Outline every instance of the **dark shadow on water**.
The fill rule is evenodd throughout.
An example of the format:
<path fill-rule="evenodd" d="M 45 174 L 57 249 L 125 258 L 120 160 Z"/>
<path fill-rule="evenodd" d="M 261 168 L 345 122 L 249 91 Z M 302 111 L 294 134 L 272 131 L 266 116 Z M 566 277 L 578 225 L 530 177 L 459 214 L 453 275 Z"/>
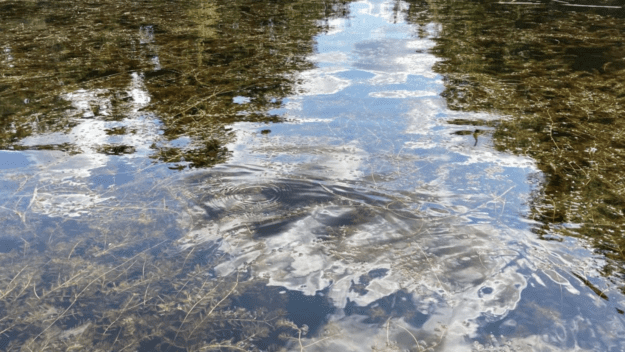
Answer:
<path fill-rule="evenodd" d="M 19 250 L 21 246 L 23 243 L 23 241 L 17 238 L 9 237 L 0 237 L 0 253 L 8 253 L 12 251 L 13 250 Z"/>
<path fill-rule="evenodd" d="M 329 288 L 319 291 L 314 295 L 309 296 L 305 295 L 301 292 L 289 290 L 281 287 L 265 286 L 261 284 L 235 299 L 232 304 L 236 307 L 242 307 L 249 310 L 265 309 L 266 310 L 283 310 L 282 317 L 293 323 L 300 328 L 308 327 L 306 336 L 310 337 L 314 337 L 318 335 L 322 326 L 328 322 L 329 315 L 334 313 L 336 309 L 326 296 Z M 261 349 L 266 349 L 275 346 L 276 342 L 280 340 L 279 335 L 285 333 L 291 334 L 294 332 L 289 328 L 282 328 L 274 331 L 265 338 L 258 341 L 257 344 Z"/>
<path fill-rule="evenodd" d="M 364 307 L 356 305 L 354 302 L 349 301 L 344 309 L 344 313 L 348 316 L 353 315 L 360 315 L 368 317 L 362 322 L 370 324 L 383 325 L 389 318 L 402 317 L 411 325 L 416 328 L 421 328 L 426 321 L 430 318 L 430 315 L 423 314 L 417 310 L 413 301 L 412 295 L 402 290 L 375 301 Z"/>

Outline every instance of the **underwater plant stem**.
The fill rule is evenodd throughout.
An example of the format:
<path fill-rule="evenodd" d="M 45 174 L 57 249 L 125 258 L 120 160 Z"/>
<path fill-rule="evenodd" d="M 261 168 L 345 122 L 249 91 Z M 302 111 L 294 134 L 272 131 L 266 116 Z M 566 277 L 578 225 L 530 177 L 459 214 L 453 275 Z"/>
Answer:
<path fill-rule="evenodd" d="M 436 278 L 441 288 L 445 288 L 444 287 L 438 276 L 435 271 L 435 269 L 433 265 L 430 261 L 429 258 L 418 243 L 414 242 L 415 244 L 423 254 L 426 259 L 432 270 L 432 272 Z"/>
<path fill-rule="evenodd" d="M 203 348 L 203 350 L 207 350 L 221 348 L 227 348 L 245 352 L 250 352 L 247 350 L 236 346 L 230 345 L 212 344 Z"/>
<path fill-rule="evenodd" d="M 390 316 L 387 320 L 386 325 L 386 342 L 387 348 L 390 344 L 389 334 L 390 324 Z"/>
<path fill-rule="evenodd" d="M 136 255 L 117 266 L 116 266 L 97 277 L 87 284 L 87 286 L 77 294 L 71 304 L 51 323 L 36 336 L 33 341 L 37 339 L 48 330 L 69 311 L 75 304 L 81 295 L 93 284 L 97 281 L 104 277 L 111 272 L 118 269 L 132 260 L 141 254 L 152 249 L 157 247 L 166 242 L 167 241 L 162 241 L 157 244 L 146 249 L 136 254 Z"/>
<path fill-rule="evenodd" d="M 237 276 L 235 284 L 231 290 L 216 304 L 211 308 L 211 309 L 195 328 L 191 331 L 190 336 L 196 331 L 198 326 L 202 324 L 205 320 L 207 318 L 212 314 L 214 310 L 230 296 L 234 291 L 238 285 L 239 283 L 239 274 L 237 271 Z M 181 325 L 184 324 L 184 319 Z M 188 315 L 191 311 L 186 315 L 189 316 Z M 176 335 L 177 337 L 178 333 L 178 331 Z M 186 319 L 187 317 L 185 317 L 185 321 Z"/>
<path fill-rule="evenodd" d="M 324 341 L 332 338 L 340 334 L 337 333 L 323 338 L 311 343 L 304 346 L 304 348 L 307 348 L 316 344 L 320 343 Z"/>
<path fill-rule="evenodd" d="M 7 285 L 7 288 L 11 286 L 11 285 L 15 280 L 28 266 L 25 266 L 25 267 L 21 269 Z M 3 299 L 17 287 L 16 285 L 15 287 L 14 287 L 6 292 L 4 292 L 0 298 L 1 299 Z"/>
<path fill-rule="evenodd" d="M 79 244 L 82 242 L 82 239 L 78 241 L 73 247 L 69 254 L 67 259 L 69 260 L 75 249 L 78 245 Z"/>
<path fill-rule="evenodd" d="M 215 286 L 215 287 L 200 298 L 189 310 L 185 316 L 180 326 L 177 331 L 176 335 L 175 335 L 174 339 L 175 341 L 182 327 L 191 313 L 199 303 L 203 301 L 206 297 L 212 293 L 219 287 L 221 283 L 220 283 Z M 202 290 L 208 281 L 208 278 L 202 285 L 203 286 L 199 289 Z"/>
<path fill-rule="evenodd" d="M 423 351 L 420 344 L 419 343 L 418 339 L 406 328 L 401 325 L 397 324 L 395 324 L 399 327 L 404 330 L 414 339 L 415 343 L 419 350 L 419 351 Z"/>
<path fill-rule="evenodd" d="M 552 141 L 558 150 L 560 150 L 560 149 L 555 140 L 553 137 L 553 121 L 551 116 L 548 110 L 547 113 L 549 117 L 550 123 L 551 121 L 550 128 L 550 137 Z"/>

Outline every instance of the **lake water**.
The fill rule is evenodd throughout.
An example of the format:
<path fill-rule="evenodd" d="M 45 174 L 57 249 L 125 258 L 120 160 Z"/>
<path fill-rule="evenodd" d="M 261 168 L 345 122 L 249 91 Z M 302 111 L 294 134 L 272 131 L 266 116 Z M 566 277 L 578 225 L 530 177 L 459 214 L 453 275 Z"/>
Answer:
<path fill-rule="evenodd" d="M 24 351 L 625 351 L 625 168 L 623 111 L 625 106 L 625 14 L 623 1 L 534 2 L 450 1 L 176 1 L 0 1 L 0 350 Z"/>

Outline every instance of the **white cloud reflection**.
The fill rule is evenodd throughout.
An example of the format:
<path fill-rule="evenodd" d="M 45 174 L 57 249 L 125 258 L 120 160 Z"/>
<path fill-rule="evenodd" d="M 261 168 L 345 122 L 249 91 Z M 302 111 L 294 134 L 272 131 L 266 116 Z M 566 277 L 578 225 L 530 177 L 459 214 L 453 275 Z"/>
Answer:
<path fill-rule="evenodd" d="M 326 71 L 328 70 L 318 69 L 304 72 L 299 75 L 299 79 L 303 81 L 303 83 L 299 84 L 297 89 L 302 96 L 313 95 L 330 95 L 335 94 L 349 86 L 351 84 L 349 80 L 339 78 Z"/>
<path fill-rule="evenodd" d="M 112 113 L 111 92 L 102 89 L 90 90 L 81 89 L 64 95 L 63 98 L 71 102 L 73 109 L 66 112 L 77 124 L 67 132 L 59 132 L 29 136 L 20 141 L 23 146 L 35 146 L 68 144 L 81 151 L 77 154 L 66 154 L 58 152 L 29 152 L 30 157 L 38 166 L 37 178 L 42 185 L 53 183 L 60 187 L 57 192 L 35 192 L 31 206 L 32 210 L 52 216 L 68 216 L 73 217 L 88 213 L 89 209 L 110 198 L 91 190 L 87 179 L 93 175 L 93 170 L 106 167 L 112 157 L 99 149 L 108 145 L 122 145 L 132 147 L 135 152 L 125 158 L 146 157 L 150 152 L 150 144 L 158 137 L 159 123 L 153 116 L 139 112 L 150 102 L 150 97 L 143 83 L 143 76 L 133 72 L 127 92 L 129 99 L 124 108 L 127 117 L 119 121 L 109 121 L 105 118 Z M 123 127 L 132 132 L 121 135 L 108 135 L 107 129 Z M 50 162 L 50 154 L 55 154 L 54 162 Z"/>
<path fill-rule="evenodd" d="M 593 254 L 566 256 L 577 248 L 539 241 L 519 215 L 527 209 L 522 199 L 530 192 L 527 176 L 538 171 L 532 159 L 494 151 L 488 135 L 459 130 L 469 127 L 447 124 L 452 118 L 491 120 L 500 116 L 449 111 L 440 93 L 444 86 L 432 67 L 438 59 L 426 51 L 434 45 L 432 39 L 413 36 L 394 8 L 408 6 L 402 2 L 359 2 L 353 5 L 358 15 L 333 35 L 319 38 L 320 53 L 310 59 L 320 66 L 301 75 L 304 94 L 291 98 L 284 114 L 291 123 L 276 125 L 268 136 L 259 135 L 260 124 L 236 124 L 237 141 L 228 147 L 234 154 L 227 166 L 213 168 L 195 194 L 209 191 L 214 197 L 197 205 L 189 218 L 203 218 L 205 223 L 187 224 L 192 229 L 177 242 L 181 248 L 214 243 L 228 258 L 214 269 L 219 276 L 243 269 L 269 285 L 327 298 L 336 309 L 322 328 L 339 334 L 310 336 L 301 340 L 307 351 L 367 351 L 395 347 L 402 350 L 430 348 L 448 351 L 524 349 L 530 344 L 538 349 L 565 350 L 567 340 L 578 350 L 593 350 L 576 341 L 590 335 L 606 347 L 613 343 L 611 335 L 600 331 L 625 331 L 622 321 L 610 321 L 600 326 L 578 325 L 607 305 L 568 275 L 569 268 L 594 269 L 585 259 Z M 489 330 L 512 332 L 485 343 Z M 349 87 L 364 89 L 366 98 L 343 93 Z M 428 37 L 438 34 L 440 25 L 424 25 Z M 408 311 L 394 311 L 397 300 L 405 302 Z M 422 314 L 421 323 L 408 320 L 408 315 Z M 544 319 L 545 327 L 538 329 L 533 326 L 536 319 Z M 351 33 L 368 33 L 348 42 Z M 384 319 L 375 322 L 375 308 Z M 362 70 L 374 76 L 363 78 Z M 543 318 L 526 315 L 543 314 Z"/>

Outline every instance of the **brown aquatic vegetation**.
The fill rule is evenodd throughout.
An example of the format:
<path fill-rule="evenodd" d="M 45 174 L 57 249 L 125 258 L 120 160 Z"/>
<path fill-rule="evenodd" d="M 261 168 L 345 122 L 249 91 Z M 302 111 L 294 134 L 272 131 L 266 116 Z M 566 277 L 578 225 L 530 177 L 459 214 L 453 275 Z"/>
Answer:
<path fill-rule="evenodd" d="M 435 70 L 444 76 L 446 88 L 443 94 L 452 110 L 495 112 L 504 116 L 496 124 L 493 140 L 497 149 L 533 157 L 545 177 L 536 189 L 530 204 L 530 217 L 540 222 L 534 230 L 545 240 L 562 240 L 564 236 L 574 236 L 589 241 L 596 252 L 612 260 L 604 267 L 605 275 L 625 275 L 622 268 L 625 261 L 625 167 L 624 140 L 625 86 L 625 49 L 622 45 L 625 23 L 623 9 L 574 7 L 559 3 L 541 2 L 531 5 L 487 1 L 461 2 L 436 1 L 414 2 L 408 13 L 411 21 L 417 23 L 433 20 L 442 26 L 433 52 L 444 60 L 435 65 Z M 451 121 L 460 124 L 493 124 L 479 121 Z M 593 5 L 618 6 L 622 4 L 613 2 Z M 427 15 L 420 11 L 428 9 Z"/>
<path fill-rule="evenodd" d="M 65 351 L 80 350 L 99 351 L 147 349 L 157 351 L 260 350 L 303 350 L 323 346 L 342 334 L 341 328 L 329 324 L 308 337 L 308 328 L 288 320 L 286 314 L 287 297 L 266 286 L 266 281 L 253 276 L 253 262 L 227 275 L 217 275 L 212 271 L 215 267 L 232 259 L 214 243 L 199 243 L 186 248 L 170 237 L 172 232 L 179 234 L 179 215 L 206 202 L 206 193 L 192 187 L 186 193 L 178 187 L 156 181 L 140 200 L 121 199 L 92 207 L 91 214 L 75 218 L 53 219 L 32 212 L 3 214 L 7 234 L 21 239 L 12 251 L 0 254 L 0 265 L 6 269 L 0 275 L 0 331 L 9 351 Z M 435 275 L 437 288 L 453 290 L 463 286 L 447 276 L 438 278 L 436 272 L 445 273 L 444 267 L 456 263 L 458 255 L 467 256 L 461 251 L 447 254 L 448 259 L 435 265 L 429 260 L 439 253 L 427 254 L 422 246 L 423 236 L 445 242 L 442 250 L 449 251 L 448 242 L 455 243 L 471 236 L 469 232 L 455 232 L 445 218 L 426 219 L 397 205 L 398 199 L 362 203 L 347 196 L 340 196 L 328 188 L 334 196 L 321 203 L 311 202 L 306 208 L 341 204 L 353 206 L 352 225 L 326 228 L 327 234 L 319 237 L 330 257 L 352 264 L 371 261 L 383 255 L 392 256 L 395 268 L 406 276 L 405 285 L 414 285 L 427 276 Z M 400 218 L 417 231 L 406 230 L 380 242 L 377 246 L 352 247 L 347 243 L 362 224 L 394 217 Z M 393 313 L 372 306 L 366 314 L 380 325 L 386 324 L 387 335 L 407 334 L 414 343 L 414 351 L 434 351 L 444 337 L 444 330 L 434 336 L 418 332 L 401 322 L 390 322 Z M 251 237 L 259 236 L 257 229 L 267 214 L 256 214 L 249 209 L 240 209 L 258 216 L 244 219 L 240 228 L 222 234 L 223 238 L 241 236 L 240 230 L 248 230 Z M 302 216 L 287 205 L 273 211 L 278 215 L 295 221 Z M 367 278 L 361 277 L 362 287 L 353 283 L 352 289 L 366 291 Z M 210 187 L 198 172 L 197 187 Z M 395 350 L 396 344 L 387 338 L 386 350 Z M 254 297 L 252 307 L 246 306 L 244 297 Z M 134 184 L 123 186 L 133 188 L 146 181 L 137 179 Z M 491 267 L 486 258 L 477 265 Z M 38 198 L 33 196 L 32 207 L 38 207 Z M 409 319 L 413 313 L 406 312 L 403 317 Z M 225 215 L 216 220 L 229 221 Z M 202 227 L 200 220 L 192 223 Z"/>
<path fill-rule="evenodd" d="M 296 72 L 312 67 L 305 56 L 313 51 L 313 36 L 324 30 L 322 19 L 347 14 L 346 3 L 341 1 L 325 2 L 297 1 L 286 4 L 278 2 L 218 1 L 93 1 L 11 1 L 2 3 L 0 36 L 2 71 L 0 78 L 0 149 L 55 149 L 80 152 L 75 146 L 62 144 L 25 146 L 20 143 L 25 137 L 53 132 L 68 132 L 82 118 L 94 118 L 110 121 L 120 120 L 134 113 L 128 88 L 133 72 L 141 75 L 151 99 L 150 104 L 141 108 L 141 114 L 154 113 L 162 124 L 162 140 L 153 144 L 153 157 L 168 162 L 186 161 L 192 167 L 210 166 L 225 160 L 229 152 L 222 146 L 231 139 L 227 125 L 237 121 L 277 122 L 281 119 L 267 112 L 271 109 L 279 107 L 282 99 L 291 93 Z M 87 114 L 75 110 L 63 95 L 80 90 L 98 92 L 96 99 L 90 103 Z M 192 144 L 184 148 L 168 146 L 166 142 L 184 135 L 192 138 Z M 251 99 L 245 106 L 232 102 L 236 95 Z M 110 148 L 102 147 L 101 152 L 110 154 Z M 120 153 L 133 153 L 127 147 Z"/>
<path fill-rule="evenodd" d="M 211 268 L 220 261 L 220 254 L 209 248 L 196 247 L 185 251 L 173 249 L 162 228 L 163 214 L 153 210 L 151 216 L 162 224 L 157 227 L 153 221 L 125 221 L 120 228 L 110 223 L 101 225 L 115 229 L 107 233 L 101 228 L 88 229 L 76 222 L 51 229 L 45 239 L 46 249 L 36 249 L 41 238 L 22 239 L 35 246 L 22 245 L 20 250 L 0 254 L 0 263 L 4 269 L 0 277 L 0 329 L 0 333 L 9 339 L 6 351 L 62 351 L 85 350 L 95 351 L 128 350 L 149 346 L 150 350 L 187 351 L 218 350 L 257 350 L 256 342 L 277 330 L 288 334 L 281 310 L 268 310 L 260 306 L 253 309 L 237 308 L 232 305 L 232 300 L 255 289 L 258 283 L 247 280 L 245 270 L 219 279 L 211 273 Z M 78 227 L 85 231 L 76 237 L 71 231 Z"/>
<path fill-rule="evenodd" d="M 293 87 L 293 73 L 311 66 L 303 57 L 313 50 L 312 36 L 324 30 L 320 19 L 344 11 L 343 3 L 271 2 L 119 2 L 78 2 L 2 3 L 8 29 L 0 34 L 9 39 L 12 70 L 2 77 L 2 148 L 60 149 L 79 154 L 82 150 L 71 144 L 25 146 L 20 143 L 25 137 L 51 132 L 66 132 L 82 118 L 121 120 L 129 114 L 153 114 L 162 124 L 163 138 L 152 144 L 154 158 L 183 167 L 211 166 L 228 158 L 229 124 L 238 121 L 279 121 L 269 113 Z M 286 306 L 280 295 L 268 295 L 261 279 L 252 281 L 247 267 L 219 277 L 211 272 L 229 258 L 206 242 L 181 250 L 172 239 L 186 204 L 192 209 L 218 196 L 212 183 L 194 193 L 179 187 L 168 189 L 167 179 L 142 195 L 141 201 L 112 200 L 80 218 L 49 218 L 29 211 L 30 207 L 3 205 L 4 235 L 18 239 L 12 252 L 0 253 L 0 267 L 7 268 L 0 276 L 0 332 L 8 350 L 169 350 L 259 350 L 263 340 L 280 341 L 295 351 L 324 345 L 342 332 L 329 323 L 324 333 L 307 340 L 308 327 L 288 321 L 278 307 Z M 387 256 L 402 286 L 414 291 L 438 289 L 444 293 L 460 292 L 477 284 L 499 269 L 488 252 L 494 238 L 444 217 L 429 218 L 403 206 L 402 197 L 374 201 L 353 197 L 321 183 L 328 196 L 308 203 L 306 209 L 262 209 L 239 206 L 235 216 L 219 215 L 217 221 L 245 218 L 240 226 L 220 235 L 239 238 L 240 243 L 259 236 L 258 228 L 284 220 L 294 222 L 319 205 L 352 207 L 350 226 L 328 226 L 317 235 L 328 258 L 353 266 Z M 449 104 L 457 109 L 505 111 L 511 118 L 498 123 L 495 142 L 507 151 L 527 138 L 535 138 L 517 152 L 535 156 L 543 169 L 551 156 L 566 148 L 566 136 L 559 134 L 557 112 L 546 103 L 529 114 L 539 129 L 528 131 L 516 109 L 526 103 L 489 71 L 481 71 L 484 60 L 476 44 L 450 29 L 441 37 L 440 56 L 467 55 L 472 61 L 459 60 L 445 70 L 446 61 L 438 68 L 452 80 L 458 66 L 460 80 L 448 87 Z M 393 318 L 394 312 L 371 306 L 365 314 L 377 325 L 385 327 L 386 343 L 371 349 L 396 350 L 400 348 L 389 336 L 405 335 L 413 351 L 437 350 L 446 335 L 444 324 L 433 334 L 422 333 Z M 94 91 L 112 102 L 105 116 L 103 106 L 92 102 L 89 116 L 80 116 L 62 96 L 80 89 Z M 348 243 L 361 226 L 374 222 L 400 224 L 372 245 L 353 246 Z M 128 91 L 132 73 L 142 73 L 145 88 L 153 100 L 135 112 Z M 96 152 L 111 155 L 135 152 L 125 144 L 99 145 Z M 246 295 L 278 300 L 255 304 L 253 310 L 240 303 Z M 544 195 L 537 195 L 533 204 L 537 216 L 554 213 L 542 208 Z M 452 13 L 432 2 L 428 9 L 441 20 Z M 178 147 L 166 143 L 181 136 L 191 136 L 190 146 Z M 39 36 L 57 40 L 60 46 L 33 46 Z M 346 289 L 365 291 L 369 273 Z M 136 133 L 129 128 L 112 128 L 105 132 L 116 136 Z M 252 199 L 263 194 L 260 186 L 239 193 Z M 481 268 L 469 281 L 459 268 Z M 409 12 L 419 22 L 423 9 L 413 5 Z M 237 95 L 251 98 L 243 107 L 232 100 Z M 509 144 L 503 143 L 499 128 L 511 133 Z M 487 18 L 483 25 L 497 26 L 499 20 Z M 454 121 L 473 126 L 485 124 L 479 121 Z M 539 89 L 535 101 L 542 101 L 545 92 Z M 34 193 L 31 199 L 32 207 L 40 207 Z M 32 12 L 41 19 L 21 18 Z M 461 93 L 449 93 L 461 83 Z M 558 225 L 563 221 L 552 219 L 547 225 Z M 472 126 L 467 138 L 478 135 Z M 414 199 L 406 203 L 417 204 L 426 200 Z M 466 70 L 478 70 L 465 78 Z M 558 233 L 550 229 L 542 237 Z M 598 296 L 606 293 L 596 286 Z M 468 255 L 466 248 L 478 248 Z"/>
<path fill-rule="evenodd" d="M 114 121 L 144 115 L 156 116 L 163 136 L 152 144 L 154 159 L 177 164 L 172 167 L 206 167 L 225 161 L 230 152 L 223 145 L 232 139 L 227 125 L 239 121 L 280 121 L 268 111 L 281 105 L 281 100 L 292 92 L 295 73 L 313 66 L 304 57 L 313 51 L 313 37 L 326 29 L 321 20 L 346 14 L 346 2 L 161 1 L 125 1 L 89 0 L 81 1 L 0 1 L 0 149 L 58 150 L 81 154 L 80 146 L 64 142 L 39 145 L 22 145 L 24 138 L 52 133 L 67 133 L 83 119 Z M 218 278 L 210 272 L 222 257 L 212 249 L 196 247 L 186 251 L 175 250 L 168 233 L 177 231 L 173 210 L 164 205 L 164 194 L 145 193 L 145 202 L 138 205 L 121 202 L 100 207 L 99 213 L 76 219 L 52 219 L 31 211 L 37 204 L 37 186 L 41 194 L 43 185 L 36 184 L 30 205 L 25 209 L 11 199 L 2 204 L 3 237 L 16 240 L 14 249 L 0 254 L 0 339 L 8 351 L 131 351 L 141 347 L 157 351 L 258 350 L 258 342 L 269 336 L 297 337 L 303 329 L 285 320 L 280 309 L 234 307 L 233 301 L 258 289 L 245 270 Z M 151 100 L 138 111 L 129 92 L 133 73 L 140 75 Z M 94 149 L 98 154 L 117 155 L 135 153 L 135 147 L 122 144 L 103 144 Z M 75 109 L 66 95 L 84 90 L 94 94 L 86 110 Z M 104 131 L 112 137 L 139 133 L 131 128 L 114 127 Z M 192 141 L 185 147 L 171 146 L 167 142 L 186 135 Z M 235 96 L 250 98 L 245 106 L 232 102 Z"/>

